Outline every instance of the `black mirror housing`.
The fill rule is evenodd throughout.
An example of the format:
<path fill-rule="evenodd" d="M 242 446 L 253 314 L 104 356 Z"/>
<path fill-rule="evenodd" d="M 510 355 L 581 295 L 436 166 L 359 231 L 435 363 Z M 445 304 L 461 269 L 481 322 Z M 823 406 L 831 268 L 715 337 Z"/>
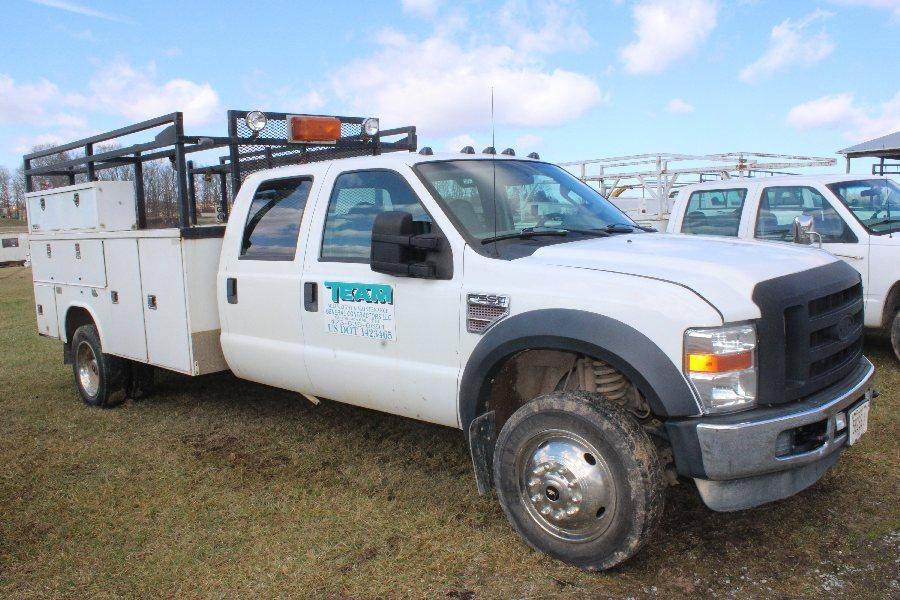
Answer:
<path fill-rule="evenodd" d="M 390 211 L 377 214 L 373 226 L 370 259 L 371 270 L 399 276 L 433 279 L 452 279 L 452 260 L 447 260 L 449 253 L 446 240 L 440 232 L 420 233 L 411 214 L 404 211 Z"/>

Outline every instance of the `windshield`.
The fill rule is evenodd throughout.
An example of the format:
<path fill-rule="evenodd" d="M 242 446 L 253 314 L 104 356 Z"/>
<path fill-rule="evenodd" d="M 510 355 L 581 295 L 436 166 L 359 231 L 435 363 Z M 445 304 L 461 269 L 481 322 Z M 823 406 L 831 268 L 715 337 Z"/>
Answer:
<path fill-rule="evenodd" d="M 870 179 L 832 183 L 827 186 L 854 215 L 869 232 L 877 235 L 900 231 L 900 186 L 888 179 Z"/>
<path fill-rule="evenodd" d="M 560 167 L 544 163 L 514 160 L 454 160 L 418 164 L 416 169 L 435 194 L 440 197 L 468 236 L 484 243 L 496 240 L 537 237 L 550 243 L 554 237 L 580 234 L 600 236 L 633 231 L 639 227 L 597 192 Z"/>

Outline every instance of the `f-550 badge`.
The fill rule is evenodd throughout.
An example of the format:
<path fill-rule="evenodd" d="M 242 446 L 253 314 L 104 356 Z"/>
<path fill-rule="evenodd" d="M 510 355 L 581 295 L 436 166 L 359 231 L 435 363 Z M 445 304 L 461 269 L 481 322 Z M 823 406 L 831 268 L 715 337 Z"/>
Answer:
<path fill-rule="evenodd" d="M 482 334 L 509 314 L 510 297 L 506 295 L 487 293 L 468 293 L 467 298 L 467 332 Z"/>

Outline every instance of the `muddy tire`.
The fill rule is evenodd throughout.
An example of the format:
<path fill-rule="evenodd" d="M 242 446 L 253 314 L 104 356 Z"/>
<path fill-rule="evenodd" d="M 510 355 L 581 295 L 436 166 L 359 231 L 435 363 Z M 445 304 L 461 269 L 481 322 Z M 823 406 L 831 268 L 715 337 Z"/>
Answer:
<path fill-rule="evenodd" d="M 890 337 L 892 346 L 896 359 L 900 362 L 900 311 L 897 311 L 894 316 L 890 331 Z"/>
<path fill-rule="evenodd" d="M 103 353 L 99 336 L 94 325 L 83 325 L 75 331 L 71 342 L 75 383 L 80 397 L 87 405 L 95 407 L 110 407 L 120 403 L 125 399 L 126 365 L 123 359 Z"/>
<path fill-rule="evenodd" d="M 637 553 L 655 531 L 664 510 L 666 483 L 655 445 L 638 423 L 625 409 L 596 395 L 582 392 L 554 392 L 535 399 L 518 409 L 503 426 L 496 443 L 493 468 L 498 499 L 512 527 L 534 549 L 586 570 L 603 570 L 619 564 Z"/>

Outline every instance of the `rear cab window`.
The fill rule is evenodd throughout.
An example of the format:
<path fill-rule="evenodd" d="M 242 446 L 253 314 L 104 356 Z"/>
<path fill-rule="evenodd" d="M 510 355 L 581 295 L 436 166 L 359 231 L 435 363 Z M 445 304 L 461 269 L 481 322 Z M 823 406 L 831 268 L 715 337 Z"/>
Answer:
<path fill-rule="evenodd" d="M 681 232 L 687 234 L 738 237 L 741 216 L 747 192 L 747 188 L 732 188 L 727 189 L 699 190 L 692 192 L 689 198 L 682 223 Z"/>
<path fill-rule="evenodd" d="M 262 182 L 257 189 L 251 202 L 243 232 L 239 256 L 240 260 L 293 261 L 296 254 L 301 221 L 312 185 L 312 177 L 291 177 Z"/>

